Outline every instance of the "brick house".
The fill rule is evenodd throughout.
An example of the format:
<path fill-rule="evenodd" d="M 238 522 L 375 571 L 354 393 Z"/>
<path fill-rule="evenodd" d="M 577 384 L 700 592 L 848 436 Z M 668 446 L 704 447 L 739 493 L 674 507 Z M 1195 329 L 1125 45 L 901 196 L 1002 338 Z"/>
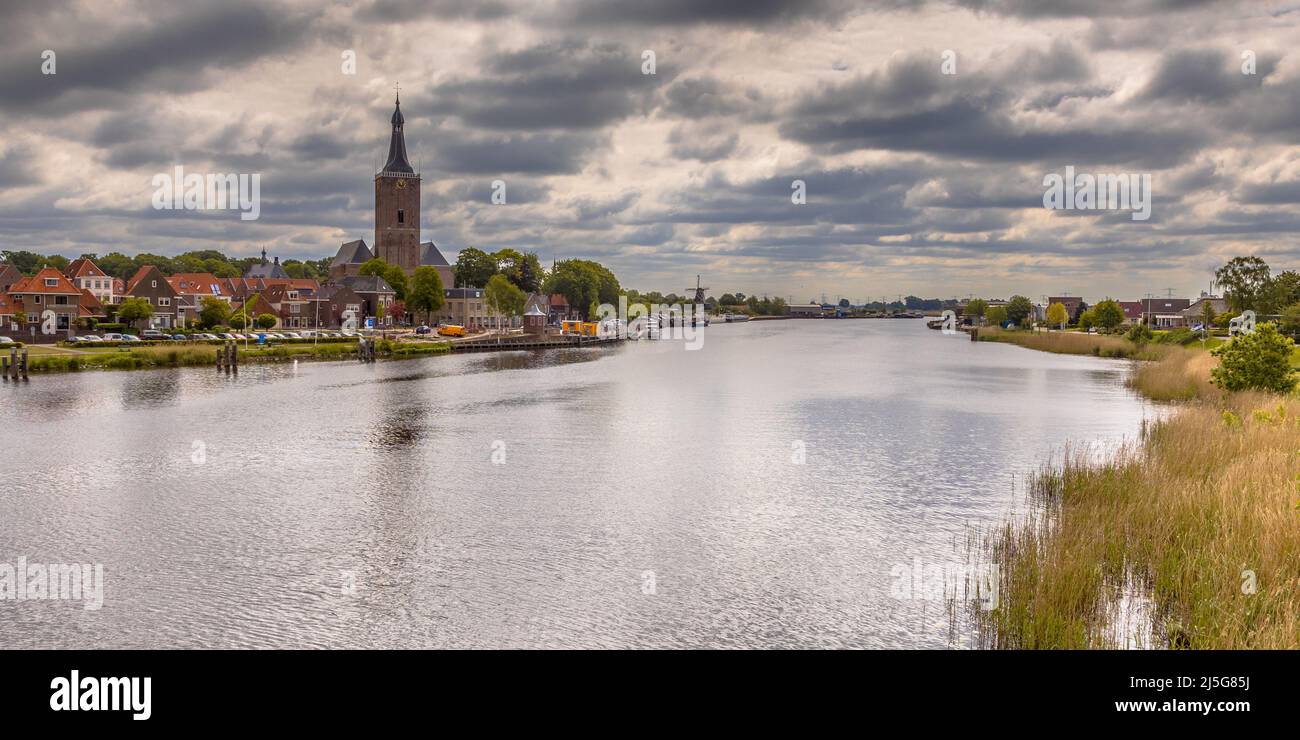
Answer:
<path fill-rule="evenodd" d="M 1048 297 L 1048 306 L 1054 303 L 1060 303 L 1065 307 L 1069 318 L 1069 323 L 1077 323 L 1081 314 L 1088 309 L 1088 305 L 1079 296 L 1061 296 L 1059 297 Z"/>
<path fill-rule="evenodd" d="M 154 313 L 148 321 L 148 329 L 166 329 L 178 326 L 178 305 L 182 296 L 171 285 L 158 267 L 150 265 L 140 267 L 128 282 L 126 293 L 127 297 L 144 299 L 152 305 Z"/>
<path fill-rule="evenodd" d="M 18 330 L 24 341 L 34 341 L 63 339 L 76 334 L 76 320 L 81 314 L 82 292 L 64 275 L 55 268 L 45 267 L 33 276 L 25 278 L 11 285 L 9 291 L 9 309 L 11 317 L 19 312 L 24 312 L 26 321 Z M 52 319 L 53 334 L 44 334 L 47 319 Z"/>
<path fill-rule="evenodd" d="M 378 317 L 379 308 L 383 308 L 384 318 L 382 322 L 376 321 L 376 324 L 391 325 L 395 322 L 389 309 L 392 302 L 396 300 L 396 291 L 384 280 L 378 276 L 357 276 L 340 279 L 339 283 L 355 292 L 363 301 L 363 313 L 360 321 L 363 326 L 367 317 Z"/>
<path fill-rule="evenodd" d="M 1173 328 L 1186 326 L 1185 318 L 1182 313 L 1191 305 L 1190 299 L 1163 298 L 1147 298 L 1141 300 L 1143 321 L 1153 328 Z"/>

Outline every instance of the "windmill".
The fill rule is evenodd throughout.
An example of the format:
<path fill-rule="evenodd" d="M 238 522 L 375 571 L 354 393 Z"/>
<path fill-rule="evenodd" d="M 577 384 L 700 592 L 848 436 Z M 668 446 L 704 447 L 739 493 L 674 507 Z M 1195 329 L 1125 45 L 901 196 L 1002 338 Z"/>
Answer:
<path fill-rule="evenodd" d="M 708 287 L 701 287 L 700 282 L 700 277 L 697 273 L 697 285 L 693 288 L 688 287 L 686 291 L 694 290 L 695 294 L 694 303 L 698 305 L 700 304 L 704 304 L 705 300 L 705 291 L 710 290 Z"/>

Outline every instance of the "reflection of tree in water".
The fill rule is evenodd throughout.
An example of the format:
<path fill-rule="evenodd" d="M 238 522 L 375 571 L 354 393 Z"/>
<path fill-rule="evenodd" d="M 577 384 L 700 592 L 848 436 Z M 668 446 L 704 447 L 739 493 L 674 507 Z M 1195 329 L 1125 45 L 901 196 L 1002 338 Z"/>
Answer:
<path fill-rule="evenodd" d="M 614 348 L 594 347 L 579 349 L 559 349 L 515 351 L 486 353 L 474 356 L 474 361 L 466 369 L 473 372 L 543 368 L 591 362 L 599 359 Z"/>

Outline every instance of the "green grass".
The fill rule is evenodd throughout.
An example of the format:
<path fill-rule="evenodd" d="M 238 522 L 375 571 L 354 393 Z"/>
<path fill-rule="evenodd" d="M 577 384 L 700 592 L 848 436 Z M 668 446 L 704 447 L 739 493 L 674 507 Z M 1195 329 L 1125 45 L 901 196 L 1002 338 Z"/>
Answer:
<path fill-rule="evenodd" d="M 167 367 L 215 366 L 217 346 L 202 344 L 178 344 L 149 346 L 71 353 L 31 353 L 29 362 L 31 373 L 72 372 L 89 369 L 137 369 Z M 353 343 L 322 343 L 318 344 L 282 344 L 269 347 L 250 346 L 247 350 L 241 344 L 238 351 L 240 363 L 276 362 L 293 359 L 314 360 L 339 360 L 354 357 L 358 348 Z M 450 352 L 451 344 L 444 342 L 396 342 L 382 339 L 377 347 L 379 357 L 406 358 Z"/>

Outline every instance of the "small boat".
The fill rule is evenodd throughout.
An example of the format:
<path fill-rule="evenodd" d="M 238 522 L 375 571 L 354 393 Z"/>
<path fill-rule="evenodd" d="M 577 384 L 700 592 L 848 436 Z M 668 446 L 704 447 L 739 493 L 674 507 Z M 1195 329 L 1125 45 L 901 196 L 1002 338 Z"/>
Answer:
<path fill-rule="evenodd" d="M 724 316 L 725 323 L 745 322 L 749 321 L 751 317 L 746 314 L 733 314 L 729 313 Z"/>

